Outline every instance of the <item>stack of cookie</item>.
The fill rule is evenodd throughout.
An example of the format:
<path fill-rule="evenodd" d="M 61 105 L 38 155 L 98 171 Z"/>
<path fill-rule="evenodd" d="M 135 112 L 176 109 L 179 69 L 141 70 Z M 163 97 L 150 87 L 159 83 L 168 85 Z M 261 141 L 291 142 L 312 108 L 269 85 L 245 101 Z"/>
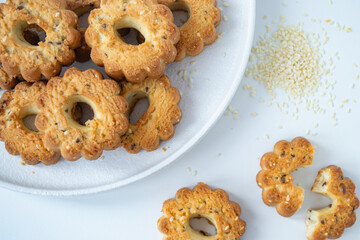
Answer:
<path fill-rule="evenodd" d="M 137 153 L 142 150 L 152 151 L 160 147 L 160 141 L 168 140 L 174 136 L 174 126 L 180 122 L 182 114 L 178 105 L 181 98 L 178 90 L 171 86 L 169 78 L 164 75 L 167 64 L 184 59 L 186 55 L 193 56 L 199 55 L 205 46 L 214 43 L 217 37 L 216 27 L 220 22 L 221 17 L 215 1 L 177 0 L 33 0 L 8 0 L 6 4 L 0 4 L 0 87 L 7 90 L 16 89 L 3 93 L 0 102 L 0 137 L 9 153 L 15 155 L 20 155 L 26 164 L 36 164 L 41 162 L 47 165 L 55 164 L 61 156 L 67 160 L 73 161 L 83 157 L 90 160 L 98 159 L 104 150 L 113 150 L 123 146 L 129 153 Z M 75 60 L 83 62 L 90 59 L 104 70 L 111 79 L 104 79 L 100 72 L 94 69 L 89 69 L 83 72 L 75 68 L 71 68 L 65 71 L 64 76 L 59 77 L 62 67 L 71 65 Z M 135 124 L 129 124 L 129 117 L 136 103 L 143 98 L 148 98 L 149 108 Z M 178 28 L 174 23 L 174 18 L 171 10 L 183 10 L 191 13 L 187 22 Z M 132 29 L 138 30 L 138 45 L 128 44 L 123 37 Z M 78 16 L 90 11 L 88 29 L 78 28 Z M 83 104 L 90 108 L 92 115 L 89 119 L 83 120 Z M 30 116 L 35 116 L 35 128 L 31 128 L 23 122 Z"/>

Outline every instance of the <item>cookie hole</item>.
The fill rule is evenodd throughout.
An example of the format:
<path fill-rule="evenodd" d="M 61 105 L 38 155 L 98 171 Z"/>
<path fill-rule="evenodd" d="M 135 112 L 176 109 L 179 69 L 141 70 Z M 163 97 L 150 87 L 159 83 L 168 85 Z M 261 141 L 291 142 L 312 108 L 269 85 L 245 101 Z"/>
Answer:
<path fill-rule="evenodd" d="M 35 24 L 31 24 L 26 27 L 25 27 L 22 33 L 22 36 L 24 40 L 28 43 L 33 46 L 38 46 L 40 42 L 45 42 L 46 37 L 46 33 L 42 28 Z"/>
<path fill-rule="evenodd" d="M 116 29 L 116 31 L 120 39 L 124 42 L 130 45 L 134 45 L 136 46 L 140 45 L 145 42 L 145 39 L 142 33 L 136 29 L 134 28 L 118 28 L 120 29 Z"/>
<path fill-rule="evenodd" d="M 130 124 L 136 124 L 139 119 L 146 113 L 149 107 L 149 101 L 147 97 L 143 97 L 136 100 L 135 101 L 130 109 L 130 113 L 129 120 Z"/>
<path fill-rule="evenodd" d="M 173 14 L 174 18 L 174 23 L 177 27 L 181 27 L 182 26 L 189 20 L 190 16 L 190 12 L 189 7 L 185 4 L 180 2 L 176 2 L 172 4 L 169 7 L 171 10 Z"/>
<path fill-rule="evenodd" d="M 83 126 L 86 126 L 86 122 L 94 119 L 94 112 L 91 106 L 86 103 L 82 102 L 78 102 L 76 103 L 75 103 L 71 111 L 71 115 L 74 121 Z"/>
<path fill-rule="evenodd" d="M 199 232 L 201 235 L 206 236 L 215 236 L 217 233 L 216 227 L 214 225 L 210 220 L 204 217 L 200 216 L 195 216 L 189 220 L 189 224 L 191 228 L 195 231 Z"/>
<path fill-rule="evenodd" d="M 35 123 L 35 119 L 37 115 L 38 114 L 32 114 L 27 116 L 26 116 L 22 118 L 23 125 L 24 125 L 29 131 L 38 132 L 40 131 L 36 128 Z"/>

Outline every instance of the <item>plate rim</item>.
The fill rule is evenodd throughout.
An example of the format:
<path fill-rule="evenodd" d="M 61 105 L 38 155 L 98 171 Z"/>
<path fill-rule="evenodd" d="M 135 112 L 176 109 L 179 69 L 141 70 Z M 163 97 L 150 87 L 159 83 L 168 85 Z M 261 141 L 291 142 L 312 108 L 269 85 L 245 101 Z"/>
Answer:
<path fill-rule="evenodd" d="M 242 80 L 242 77 L 245 72 L 253 41 L 255 28 L 256 8 L 256 0 L 244 0 L 248 2 L 250 10 L 249 14 L 250 16 L 247 26 L 247 30 L 246 47 L 241 59 L 244 64 L 242 68 L 241 66 L 235 75 L 235 79 L 229 89 L 219 106 L 209 120 L 200 131 L 177 151 L 165 160 L 143 171 L 123 180 L 117 181 L 112 183 L 94 187 L 66 190 L 42 189 L 23 186 L 1 181 L 0 182 L 0 187 L 17 192 L 26 193 L 35 195 L 58 196 L 76 196 L 92 194 L 111 190 L 131 184 L 150 176 L 158 172 L 178 160 L 187 152 L 200 142 L 219 120 L 222 114 L 233 98 Z"/>

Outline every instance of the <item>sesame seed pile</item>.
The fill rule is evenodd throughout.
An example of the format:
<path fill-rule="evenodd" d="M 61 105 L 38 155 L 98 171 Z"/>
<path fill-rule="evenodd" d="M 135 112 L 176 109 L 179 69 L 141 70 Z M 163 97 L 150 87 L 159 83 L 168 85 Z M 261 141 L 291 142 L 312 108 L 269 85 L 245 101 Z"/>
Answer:
<path fill-rule="evenodd" d="M 255 57 L 255 64 L 249 66 L 246 72 L 247 77 L 251 76 L 265 85 L 271 96 L 275 96 L 274 89 L 279 87 L 294 97 L 300 97 L 309 94 L 314 94 L 317 90 L 321 83 L 320 79 L 324 72 L 323 66 L 319 63 L 321 56 L 316 47 L 313 47 L 305 32 L 293 26 L 284 26 L 280 25 L 278 30 L 273 33 L 271 37 L 261 37 L 261 39 L 252 49 L 253 57 Z"/>

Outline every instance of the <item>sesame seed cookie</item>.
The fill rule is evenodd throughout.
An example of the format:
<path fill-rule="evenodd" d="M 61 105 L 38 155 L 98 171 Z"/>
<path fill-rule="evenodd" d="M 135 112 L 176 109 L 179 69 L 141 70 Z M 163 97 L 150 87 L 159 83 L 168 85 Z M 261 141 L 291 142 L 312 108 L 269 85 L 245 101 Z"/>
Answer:
<path fill-rule="evenodd" d="M 238 203 L 230 201 L 227 193 L 221 189 L 212 190 L 209 186 L 203 183 L 198 183 L 193 190 L 186 188 L 180 189 L 176 194 L 175 199 L 170 199 L 164 202 L 162 211 L 164 215 L 158 221 L 158 230 L 165 235 L 163 239 L 166 240 L 176 240 L 180 239 L 185 240 L 198 240 L 205 239 L 228 240 L 239 239 L 240 236 L 243 235 L 246 229 L 246 222 L 240 219 L 241 209 Z M 189 224 L 190 219 L 199 217 L 206 218 L 216 228 L 217 232 L 215 236 L 204 237 L 204 234 L 193 229 Z"/>
<path fill-rule="evenodd" d="M 58 152 L 50 150 L 44 145 L 44 134 L 30 129 L 24 125 L 23 119 L 29 116 L 38 114 L 39 110 L 36 104 L 38 98 L 45 94 L 46 85 L 42 82 L 38 82 L 31 85 L 30 83 L 22 82 L 15 87 L 15 91 L 7 91 L 1 96 L 0 103 L 0 139 L 5 142 L 5 146 L 8 152 L 13 155 L 21 155 L 23 161 L 27 164 L 33 165 L 41 162 L 47 165 L 55 164 L 58 160 L 60 156 Z"/>
<path fill-rule="evenodd" d="M 101 66 L 105 66 L 105 70 L 108 75 L 117 80 L 120 80 L 125 77 L 129 82 L 141 82 L 147 77 L 157 78 L 162 76 L 166 70 L 166 65 L 174 61 L 177 53 L 174 45 L 180 40 L 180 33 L 173 21 L 173 16 L 169 8 L 164 5 L 158 4 L 154 1 L 132 0 L 133 1 L 117 0 L 105 0 L 101 2 L 100 8 L 92 11 L 89 17 L 89 26 L 85 34 L 85 38 L 88 45 L 92 48 L 91 53 L 91 57 L 95 64 Z M 119 29 L 132 28 L 137 29 L 145 38 L 144 44 L 136 45 L 127 44 L 118 32 Z"/>
<path fill-rule="evenodd" d="M 276 210 L 281 216 L 288 217 L 292 216 L 299 208 L 300 210 L 304 197 L 304 189 L 293 184 L 293 178 L 290 173 L 302 167 L 306 167 L 312 165 L 313 160 L 314 148 L 308 140 L 302 137 L 298 137 L 289 142 L 283 140 L 276 143 L 274 147 L 274 151 L 267 153 L 262 156 L 260 165 L 261 165 L 262 170 L 258 173 L 256 178 L 258 186 L 263 189 L 262 196 L 264 203 L 269 206 L 276 206 Z"/>
<path fill-rule="evenodd" d="M 306 235 L 309 240 L 323 240 L 327 238 L 333 239 L 338 238 L 342 235 L 345 229 L 352 226 L 356 220 L 356 215 L 355 211 L 359 206 L 359 200 L 355 195 L 355 186 L 351 179 L 345 178 L 340 167 L 334 166 L 333 165 L 322 169 L 319 171 L 311 190 L 313 192 L 322 194 L 330 198 L 333 202 L 328 206 L 319 210 L 309 210 L 307 216 L 306 222 L 307 230 Z"/>
<path fill-rule="evenodd" d="M 71 68 L 66 71 L 63 77 L 55 77 L 50 80 L 47 85 L 47 94 L 38 100 L 41 112 L 37 116 L 35 120 L 35 124 L 37 128 L 45 133 L 44 143 L 47 147 L 55 151 L 61 151 L 61 155 L 67 160 L 73 161 L 78 159 L 82 156 L 89 160 L 94 160 L 100 157 L 103 150 L 113 150 L 120 146 L 120 138 L 128 130 L 128 122 L 124 114 L 127 110 L 127 102 L 120 94 L 120 87 L 115 81 L 108 79 L 104 79 L 99 71 L 92 69 L 87 70 L 83 72 L 76 68 Z M 79 122 L 76 113 L 76 108 L 80 103 L 89 105 L 93 112 L 93 116 L 83 123 Z"/>
<path fill-rule="evenodd" d="M 216 0 L 158 0 L 159 3 L 167 5 L 172 10 L 183 10 L 188 12 L 189 18 L 183 25 L 179 27 L 181 36 L 179 41 L 176 46 L 177 50 L 177 54 L 176 61 L 181 61 L 187 56 L 197 56 L 203 52 L 204 46 L 213 44 L 217 38 L 217 34 L 216 27 L 221 23 L 221 13 L 217 6 Z"/>
<path fill-rule="evenodd" d="M 139 99 L 144 98 L 148 98 L 149 106 L 147 110 L 136 123 L 130 124 L 128 132 L 122 137 L 122 145 L 129 153 L 137 153 L 142 149 L 149 151 L 156 150 L 160 145 L 160 141 L 166 141 L 172 138 L 175 131 L 173 126 L 180 122 L 182 115 L 181 109 L 178 105 L 181 98 L 179 91 L 175 88 L 170 86 L 170 79 L 165 75 L 160 78 L 147 78 L 142 83 L 136 84 L 125 82 L 121 84 L 122 88 L 122 96 L 127 99 L 129 106 L 128 116 Z"/>
<path fill-rule="evenodd" d="M 78 19 L 75 13 L 66 9 L 66 2 L 62 0 L 45 0 L 41 1 L 19 0 L 9 0 L 7 4 L 0 4 L 0 61 L 4 69 L 9 76 L 22 76 L 23 79 L 29 82 L 35 82 L 40 80 L 43 76 L 48 79 L 59 74 L 61 70 L 62 65 L 69 65 L 74 61 L 75 57 L 73 49 L 77 47 L 80 43 L 80 34 L 76 29 Z M 26 40 L 23 32 L 30 28 L 34 28 L 38 30 L 43 30 L 46 34 L 45 40 L 37 43 L 37 45 L 33 45 Z"/>

